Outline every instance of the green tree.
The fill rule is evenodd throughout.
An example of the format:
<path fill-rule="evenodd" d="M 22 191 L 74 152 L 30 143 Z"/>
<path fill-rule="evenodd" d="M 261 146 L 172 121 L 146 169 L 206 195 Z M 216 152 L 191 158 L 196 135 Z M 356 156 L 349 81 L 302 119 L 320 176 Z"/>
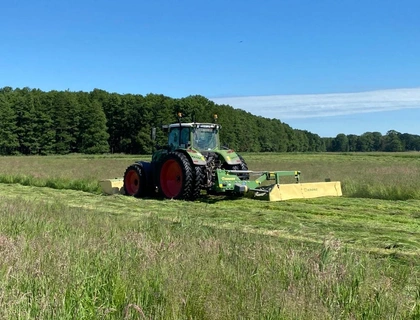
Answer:
<path fill-rule="evenodd" d="M 391 130 L 387 132 L 387 133 L 384 140 L 385 146 L 385 151 L 392 152 L 399 152 L 404 150 L 402 142 L 400 138 L 400 133 L 394 130 Z"/>
<path fill-rule="evenodd" d="M 304 131 L 304 132 L 308 138 L 309 146 L 309 151 L 316 152 L 324 152 L 326 151 L 326 147 L 324 142 L 319 135 L 306 131 Z"/>
<path fill-rule="evenodd" d="M 80 117 L 79 106 L 76 95 L 68 91 L 62 92 L 53 91 L 51 94 L 54 96 L 53 115 L 54 125 L 56 129 L 55 144 L 55 152 L 59 154 L 65 154 L 75 152 L 79 152 L 77 141 Z"/>
<path fill-rule="evenodd" d="M 409 151 L 420 151 L 420 136 L 406 133 L 399 135 L 401 141 L 402 141 L 404 148 L 404 150 Z"/>
<path fill-rule="evenodd" d="M 300 145 L 299 147 L 299 143 L 300 143 L 295 130 L 294 130 L 289 126 L 287 126 L 285 132 L 286 130 L 288 144 L 287 148 L 287 152 L 295 152 L 299 151 Z"/>
<path fill-rule="evenodd" d="M 348 150 L 352 152 L 358 151 L 358 141 L 359 137 L 357 135 L 351 134 L 349 135 L 347 135 L 348 141 L 348 146 L 349 144 Z"/>
<path fill-rule="evenodd" d="M 341 152 L 345 152 L 349 151 L 349 143 L 348 138 L 345 134 L 341 133 L 335 137 L 335 138 L 332 143 L 332 151 Z"/>
<path fill-rule="evenodd" d="M 374 137 L 372 133 L 370 132 L 366 132 L 360 136 L 357 142 L 357 151 L 365 152 L 374 151 Z"/>
<path fill-rule="evenodd" d="M 103 101 L 102 106 L 106 116 L 109 136 L 109 145 L 112 153 L 118 153 L 122 152 L 122 147 L 121 143 L 127 130 L 127 113 L 126 104 L 122 103 L 122 99 L 120 95 L 114 93 L 114 94 L 109 95 L 107 99 Z"/>
<path fill-rule="evenodd" d="M 294 139 L 296 147 L 296 150 L 294 151 L 301 152 L 305 152 L 309 151 L 309 141 L 308 137 L 303 130 L 294 130 Z"/>
<path fill-rule="evenodd" d="M 16 116 L 16 123 L 17 127 L 16 132 L 19 145 L 18 150 L 21 153 L 27 155 L 32 154 L 36 154 L 38 151 L 38 143 L 36 135 L 36 115 L 33 96 L 32 95 L 29 88 L 25 88 L 21 89 L 16 89 L 13 95 L 12 106 L 14 109 Z"/>
<path fill-rule="evenodd" d="M 105 114 L 99 102 L 95 101 L 90 102 L 87 97 L 81 102 L 80 127 L 79 132 L 80 152 L 89 154 L 104 153 L 109 152 L 109 146 L 108 141 L 109 135 L 107 131 Z"/>
<path fill-rule="evenodd" d="M 373 151 L 384 151 L 384 138 L 380 132 L 372 132 L 373 142 Z"/>
<path fill-rule="evenodd" d="M 16 116 L 8 101 L 7 101 L 4 93 L 0 92 L 0 155 L 10 155 L 16 153 L 19 145 L 17 134 Z"/>
<path fill-rule="evenodd" d="M 280 120 L 276 119 L 273 119 L 269 120 L 265 120 L 268 122 L 267 125 L 259 127 L 260 132 L 268 130 L 272 125 L 273 127 L 272 131 L 271 140 L 275 147 L 273 151 L 280 152 L 286 152 L 288 147 L 288 136 L 286 131 L 290 128 L 291 129 L 289 126 L 281 122 Z"/>
<path fill-rule="evenodd" d="M 53 154 L 55 151 L 55 140 L 56 132 L 53 118 L 53 103 L 52 96 L 48 93 L 44 93 L 39 90 L 32 90 L 32 94 L 34 95 L 34 101 L 36 118 L 35 125 L 35 130 L 37 138 L 37 142 L 38 154 L 43 155 Z"/>

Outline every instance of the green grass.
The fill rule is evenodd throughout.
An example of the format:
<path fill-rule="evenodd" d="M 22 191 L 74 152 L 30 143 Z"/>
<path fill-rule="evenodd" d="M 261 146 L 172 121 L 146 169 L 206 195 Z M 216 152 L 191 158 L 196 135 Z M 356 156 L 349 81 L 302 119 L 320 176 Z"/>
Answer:
<path fill-rule="evenodd" d="M 244 154 L 250 168 L 256 170 L 301 170 L 303 181 L 317 181 L 329 178 L 342 181 L 345 197 L 275 202 L 266 202 L 245 198 L 234 200 L 222 197 L 204 197 L 198 201 L 192 202 L 100 195 L 96 188 L 98 179 L 120 177 L 127 166 L 140 158 L 125 156 L 86 157 L 82 155 L 59 157 L 0 157 L 0 224 L 0 319 L 324 319 L 420 319 L 420 242 L 419 157 L 414 154 Z"/>
<path fill-rule="evenodd" d="M 344 195 L 348 197 L 397 200 L 420 199 L 420 153 L 414 152 L 412 153 L 359 153 L 337 154 L 326 153 L 318 154 L 249 154 L 246 158 L 251 168 L 255 170 L 302 170 L 302 182 L 324 181 L 326 178 L 341 181 Z"/>
<path fill-rule="evenodd" d="M 310 202 L 306 217 L 303 208 L 307 201 L 293 201 L 289 203 L 270 203 L 258 209 L 250 199 L 238 200 L 237 205 L 227 199 L 212 203 L 148 200 L 140 200 L 121 196 L 105 197 L 79 192 L 45 189 L 43 193 L 36 193 L 36 188 L 15 185 L 1 187 L 0 208 L 1 296 L 0 318 L 85 319 L 136 319 L 140 318 L 165 319 L 221 319 L 242 318 L 257 319 L 406 318 L 419 316 L 419 309 L 418 224 L 412 215 L 420 203 L 401 204 L 402 214 L 408 221 L 402 226 L 398 224 L 393 232 L 389 232 L 393 216 L 376 208 L 377 221 L 366 220 L 364 231 L 389 233 L 382 243 L 372 234 L 360 243 L 351 243 L 348 238 L 359 216 L 348 211 L 350 223 L 339 226 L 337 214 L 330 207 L 344 205 L 332 202 L 322 209 L 322 202 Z M 311 211 L 317 203 L 326 218 L 304 223 L 307 227 L 302 230 L 302 224 L 311 217 Z M 402 245 L 386 249 L 386 243 Z M 352 235 L 358 239 L 360 229 Z M 316 232 L 323 224 L 325 231 Z M 362 203 L 354 211 L 360 210 Z"/>
<path fill-rule="evenodd" d="M 358 153 L 338 154 L 318 153 L 310 154 L 285 154 L 277 153 L 256 154 L 252 153 L 243 155 L 251 170 L 300 170 L 302 174 L 302 182 L 324 181 L 326 178 L 341 181 L 344 195 L 348 197 L 397 200 L 420 199 L 420 153 L 415 152 L 411 153 Z M 7 181 L 14 177 L 23 177 L 23 180 L 36 178 L 37 185 L 49 183 L 52 187 L 58 179 L 62 179 L 58 185 L 62 185 L 66 188 L 96 192 L 98 180 L 110 178 L 122 177 L 126 168 L 136 160 L 150 160 L 150 156 L 145 155 L 139 156 L 111 155 L 97 156 L 73 155 L 71 156 L 58 156 L 42 157 L 36 156 L 24 157 L 0 157 L 0 181 Z M 75 186 L 71 184 L 71 180 L 80 181 Z M 78 189 L 78 184 L 84 188 Z"/>
<path fill-rule="evenodd" d="M 51 178 L 38 178 L 33 176 L 23 175 L 17 174 L 19 175 L 0 175 L 0 183 L 7 184 L 20 184 L 26 186 L 46 187 L 56 189 L 63 189 L 78 190 L 82 191 L 95 193 L 100 194 L 102 191 L 99 184 L 99 181 L 91 179 L 81 179 L 59 178 L 49 177 Z"/>

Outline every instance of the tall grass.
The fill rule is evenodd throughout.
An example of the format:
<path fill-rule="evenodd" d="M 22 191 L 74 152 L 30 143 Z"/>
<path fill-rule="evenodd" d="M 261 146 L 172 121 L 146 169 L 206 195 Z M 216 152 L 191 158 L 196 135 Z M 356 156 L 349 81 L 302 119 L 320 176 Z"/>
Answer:
<path fill-rule="evenodd" d="M 342 181 L 343 194 L 348 197 L 396 200 L 420 199 L 420 153 L 379 153 L 309 154 L 249 154 L 247 158 L 250 167 L 256 170 L 300 170 L 302 174 L 302 182 L 323 181 L 327 179 Z"/>
<path fill-rule="evenodd" d="M 0 197 L 0 305 L 0 319 L 243 319 L 414 319 L 420 316 L 419 264 L 402 264 L 395 261 L 392 256 L 378 258 L 348 250 L 345 244 L 333 237 L 325 237 L 323 243 L 310 245 L 306 243 L 247 233 L 237 230 L 224 230 L 212 228 L 185 216 L 172 221 L 165 221 L 159 218 L 159 212 L 151 212 L 146 216 L 129 218 L 125 215 L 99 213 L 81 208 L 71 208 L 60 202 L 43 203 L 22 199 L 15 201 Z"/>
<path fill-rule="evenodd" d="M 91 179 L 77 179 L 54 177 L 45 178 L 33 177 L 35 176 L 16 174 L 18 175 L 0 175 L 0 183 L 4 183 L 9 184 L 17 183 L 25 186 L 46 187 L 57 189 L 65 189 L 76 190 L 100 194 L 102 191 L 99 184 L 99 181 Z"/>

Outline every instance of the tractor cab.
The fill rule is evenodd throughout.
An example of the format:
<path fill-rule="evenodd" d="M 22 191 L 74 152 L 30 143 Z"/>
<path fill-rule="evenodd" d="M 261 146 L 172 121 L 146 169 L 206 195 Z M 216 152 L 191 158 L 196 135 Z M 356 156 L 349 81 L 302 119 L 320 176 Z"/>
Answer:
<path fill-rule="evenodd" d="M 171 150 L 182 149 L 194 149 L 201 152 L 216 150 L 220 149 L 219 132 L 220 127 L 218 124 L 206 123 L 180 123 L 176 124 L 172 124 L 168 126 L 168 145 Z"/>

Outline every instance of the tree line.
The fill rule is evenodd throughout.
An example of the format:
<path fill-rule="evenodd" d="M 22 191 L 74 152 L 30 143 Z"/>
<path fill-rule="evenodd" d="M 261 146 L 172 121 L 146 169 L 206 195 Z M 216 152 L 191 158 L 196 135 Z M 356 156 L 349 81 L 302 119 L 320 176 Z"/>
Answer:
<path fill-rule="evenodd" d="M 389 130 L 384 136 L 379 132 L 367 132 L 359 136 L 353 135 L 338 134 L 335 138 L 323 138 L 326 147 L 326 151 L 339 152 L 361 152 L 380 151 L 391 152 L 414 151 L 420 151 L 420 136 L 406 133 L 401 133 L 394 130 Z"/>
<path fill-rule="evenodd" d="M 89 92 L 53 91 L 45 92 L 38 89 L 5 87 L 0 89 L 0 155 L 36 155 L 82 153 L 92 154 L 109 153 L 146 154 L 151 152 L 154 144 L 150 136 L 151 128 L 175 122 L 175 113 L 180 112 L 186 115 L 185 121 L 213 122 L 213 114 L 218 114 L 218 122 L 222 126 L 221 141 L 226 146 L 242 152 L 301 152 L 344 151 L 395 151 L 420 150 L 420 136 L 390 131 L 384 136 L 377 132 L 368 132 L 360 136 L 339 134 L 334 138 L 322 138 L 318 135 L 307 131 L 294 129 L 277 119 L 268 119 L 225 105 L 219 105 L 199 95 L 176 99 L 159 94 L 150 94 L 144 95 L 111 93 L 98 89 Z M 164 143 L 165 135 L 158 129 L 158 142 Z"/>

